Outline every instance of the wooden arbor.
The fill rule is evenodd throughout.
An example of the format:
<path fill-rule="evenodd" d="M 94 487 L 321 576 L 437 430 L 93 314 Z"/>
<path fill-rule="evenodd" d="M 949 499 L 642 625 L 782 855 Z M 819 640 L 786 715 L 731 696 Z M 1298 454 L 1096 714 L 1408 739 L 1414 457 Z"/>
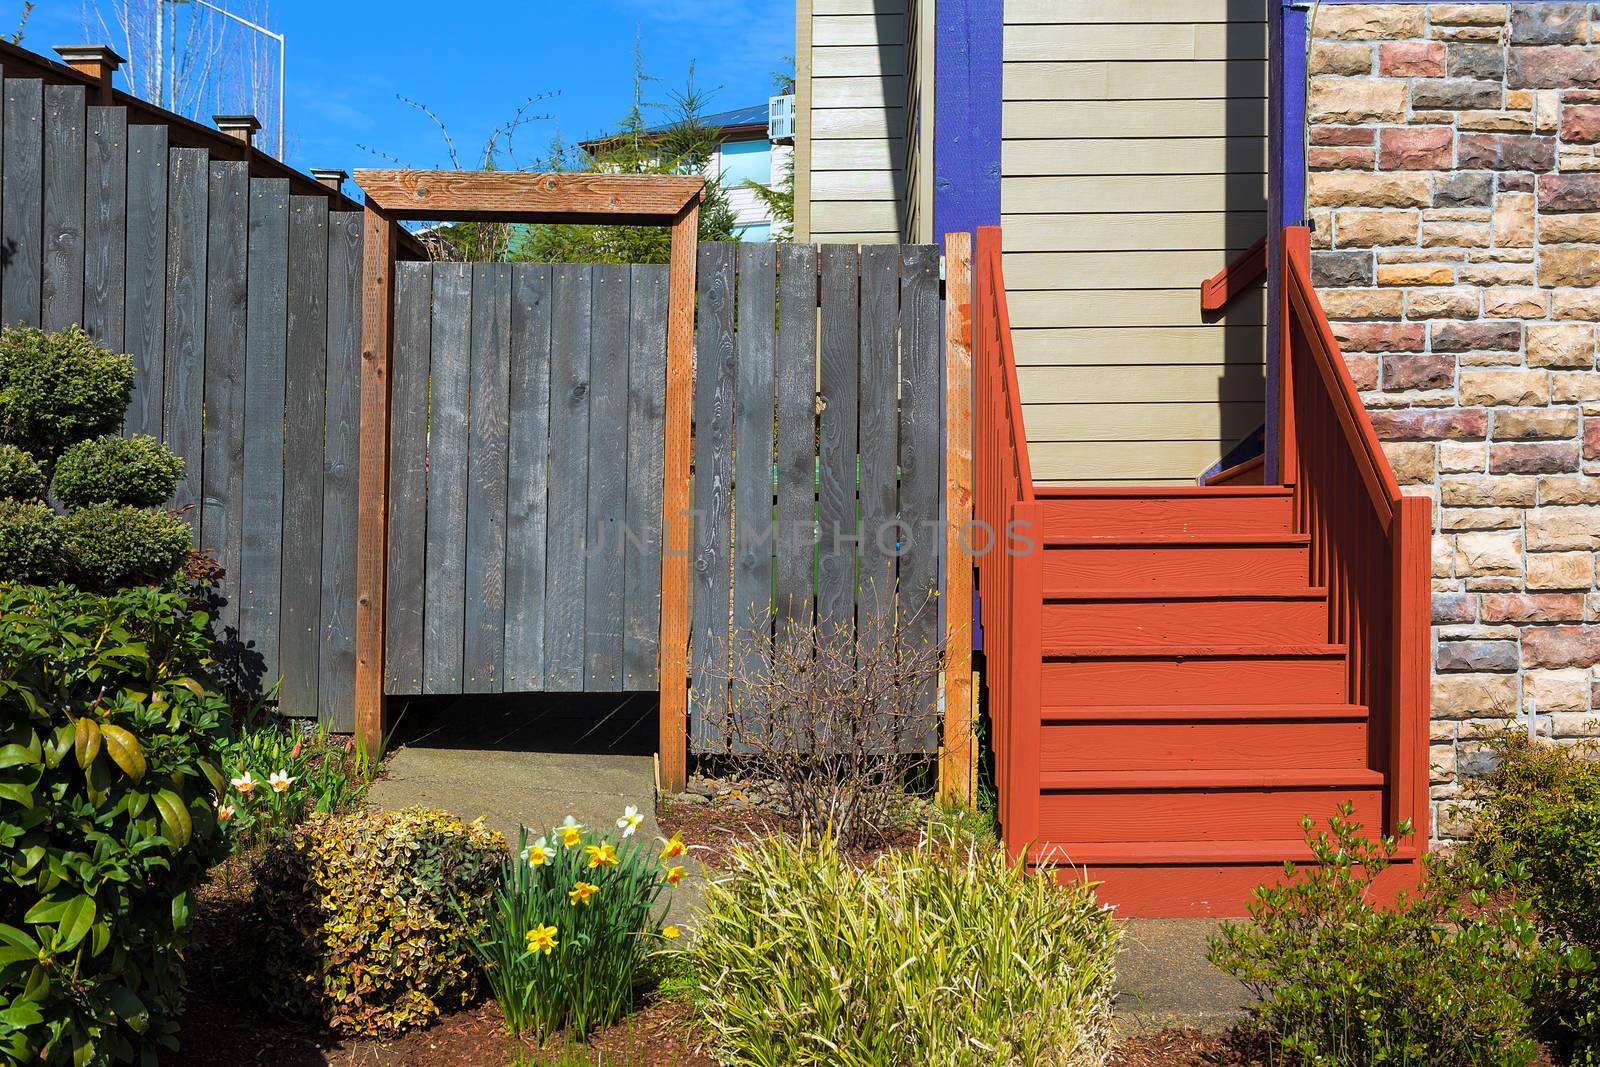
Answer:
<path fill-rule="evenodd" d="M 389 517 L 390 403 L 393 351 L 394 261 L 400 220 L 629 224 L 671 227 L 667 334 L 659 672 L 662 787 L 676 791 L 685 787 L 686 761 L 690 447 L 692 392 L 692 358 L 698 215 L 705 182 L 699 177 L 448 171 L 358 170 L 354 178 L 366 194 L 363 292 L 356 635 L 355 714 L 357 733 L 373 753 L 383 741 Z"/>

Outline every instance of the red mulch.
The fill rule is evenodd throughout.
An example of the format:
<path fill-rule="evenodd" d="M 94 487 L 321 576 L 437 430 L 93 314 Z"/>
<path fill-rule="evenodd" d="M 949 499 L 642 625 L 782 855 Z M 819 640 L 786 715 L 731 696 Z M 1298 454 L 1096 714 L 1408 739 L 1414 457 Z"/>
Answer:
<path fill-rule="evenodd" d="M 1119 1044 L 1110 1062 L 1112 1067 L 1265 1067 L 1269 1062 L 1266 1051 L 1258 1041 L 1247 1035 L 1230 1032 L 1215 1033 L 1186 1028 L 1173 1028 L 1131 1038 Z"/>
<path fill-rule="evenodd" d="M 553 1039 L 544 1050 L 506 1034 L 498 1007 L 489 997 L 464 1010 L 447 1015 L 431 1026 L 387 1041 L 342 1037 L 316 1022 L 270 1017 L 249 994 L 240 916 L 252 890 L 245 863 L 235 856 L 197 892 L 194 939 L 187 958 L 189 994 L 177 1061 L 191 1067 L 350 1065 L 355 1067 L 482 1067 L 486 1065 L 558 1063 L 566 1050 L 560 1038 Z M 582 1062 L 614 1067 L 715 1067 L 715 1061 L 700 1053 L 687 1004 L 679 999 L 648 1002 L 618 1025 L 595 1034 L 575 1051 L 586 1055 Z"/>

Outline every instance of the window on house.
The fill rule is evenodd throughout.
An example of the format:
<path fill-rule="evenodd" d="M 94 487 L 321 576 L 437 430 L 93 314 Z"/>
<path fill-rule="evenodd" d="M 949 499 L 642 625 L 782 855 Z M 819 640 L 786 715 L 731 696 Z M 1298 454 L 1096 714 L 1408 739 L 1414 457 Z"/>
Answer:
<path fill-rule="evenodd" d="M 738 239 L 745 242 L 769 242 L 771 238 L 771 223 L 759 223 L 742 226 L 736 232 Z"/>
<path fill-rule="evenodd" d="M 730 189 L 740 186 L 746 179 L 767 186 L 772 181 L 770 143 L 762 139 L 749 141 L 725 142 L 721 145 L 721 180 L 724 187 Z"/>

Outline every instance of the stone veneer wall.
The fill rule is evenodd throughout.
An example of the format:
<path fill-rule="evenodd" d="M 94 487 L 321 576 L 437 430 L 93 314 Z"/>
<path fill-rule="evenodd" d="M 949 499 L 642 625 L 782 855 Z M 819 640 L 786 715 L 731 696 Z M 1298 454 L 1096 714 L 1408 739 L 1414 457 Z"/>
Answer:
<path fill-rule="evenodd" d="M 1531 714 L 1539 732 L 1562 739 L 1600 735 L 1600 597 L 1594 581 L 1600 522 L 1600 379 L 1596 364 L 1596 327 L 1600 314 L 1600 3 L 1322 5 L 1316 15 L 1308 70 L 1309 182 L 1316 281 L 1352 372 L 1404 490 L 1435 498 L 1432 776 L 1436 835 L 1447 839 L 1461 832 L 1450 810 L 1461 777 L 1485 769 L 1484 731 Z"/>

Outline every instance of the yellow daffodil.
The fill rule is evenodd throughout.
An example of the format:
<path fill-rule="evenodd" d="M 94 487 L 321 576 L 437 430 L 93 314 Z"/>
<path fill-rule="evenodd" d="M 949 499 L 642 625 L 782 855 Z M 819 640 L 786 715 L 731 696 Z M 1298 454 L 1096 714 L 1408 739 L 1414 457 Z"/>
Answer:
<path fill-rule="evenodd" d="M 597 885 L 579 880 L 568 893 L 569 901 L 572 905 L 582 904 L 586 906 L 590 904 L 591 898 L 600 889 Z"/>
<path fill-rule="evenodd" d="M 540 952 L 548 956 L 558 944 L 556 935 L 558 931 L 555 926 L 541 924 L 528 931 L 527 938 L 528 951 L 533 952 Z"/>
<path fill-rule="evenodd" d="M 536 842 L 525 847 L 522 853 L 522 857 L 530 866 L 538 867 L 548 862 L 551 857 L 551 851 L 547 845 L 547 839 L 541 836 Z"/>
<path fill-rule="evenodd" d="M 685 868 L 682 866 L 671 866 L 666 873 L 666 879 L 669 884 L 676 885 L 682 880 L 685 874 Z"/>
<path fill-rule="evenodd" d="M 607 842 L 597 845 L 590 845 L 585 847 L 585 852 L 588 858 L 588 867 L 593 868 L 617 865 L 619 861 L 615 846 Z"/>
<path fill-rule="evenodd" d="M 252 776 L 247 769 L 238 777 L 231 779 L 231 785 L 243 795 L 247 796 L 251 793 L 258 783 Z"/>
<path fill-rule="evenodd" d="M 687 850 L 679 835 L 675 834 L 666 844 L 661 854 L 661 860 L 669 860 L 686 854 Z"/>
<path fill-rule="evenodd" d="M 617 820 L 616 825 L 622 832 L 624 838 L 631 837 L 644 821 L 644 817 L 635 806 L 626 806 L 623 816 Z"/>
<path fill-rule="evenodd" d="M 660 934 L 665 938 L 670 940 L 679 938 L 681 934 L 680 928 L 670 924 L 663 927 Z"/>
<path fill-rule="evenodd" d="M 581 843 L 583 827 L 570 814 L 555 831 L 565 847 L 574 847 Z"/>
<path fill-rule="evenodd" d="M 216 817 L 219 823 L 226 823 L 232 820 L 236 812 L 234 805 L 227 803 L 221 803 L 217 805 L 216 813 Z"/>
<path fill-rule="evenodd" d="M 269 783 L 274 792 L 281 794 L 286 791 L 293 782 L 297 779 L 288 775 L 286 770 L 280 770 L 269 774 Z"/>

